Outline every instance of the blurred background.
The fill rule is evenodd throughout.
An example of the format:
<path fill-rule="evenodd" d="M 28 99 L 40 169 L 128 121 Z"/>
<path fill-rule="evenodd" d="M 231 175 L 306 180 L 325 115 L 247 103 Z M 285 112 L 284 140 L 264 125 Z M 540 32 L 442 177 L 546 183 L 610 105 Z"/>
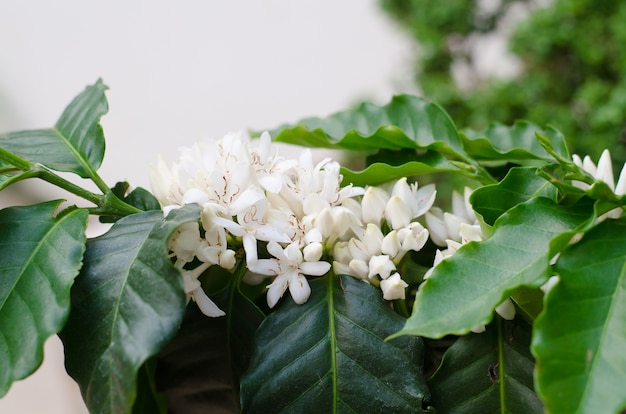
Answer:
<path fill-rule="evenodd" d="M 131 185 L 149 187 L 147 170 L 160 153 L 171 162 L 180 146 L 188 146 L 205 137 L 219 137 L 233 130 L 270 128 L 308 116 L 324 116 L 367 100 L 383 105 L 396 93 L 418 93 L 444 106 L 459 128 L 483 129 L 493 120 L 509 124 L 522 117 L 541 125 L 550 124 L 563 131 L 575 152 L 597 158 L 604 147 L 610 148 L 620 167 L 626 156 L 626 2 L 579 0 L 347 0 L 341 2 L 269 0 L 218 2 L 194 0 L 110 1 L 105 5 L 83 0 L 0 2 L 0 132 L 52 126 L 71 99 L 100 77 L 109 87 L 110 112 L 102 119 L 108 149 L 100 173 L 108 184 L 127 179 Z M 64 371 L 61 345 L 55 336 L 46 343 L 44 366 L 28 379 L 15 383 L 0 403 L 0 413 L 85 413 L 77 387 Z M 25 182 L 3 191 L 0 207 L 13 203 L 29 204 L 59 193 L 34 182 Z"/>

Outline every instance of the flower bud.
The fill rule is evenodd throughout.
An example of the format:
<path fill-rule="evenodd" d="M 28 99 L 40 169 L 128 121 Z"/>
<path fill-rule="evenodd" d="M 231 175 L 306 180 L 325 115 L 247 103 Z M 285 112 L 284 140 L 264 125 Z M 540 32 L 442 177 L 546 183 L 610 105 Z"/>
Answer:
<path fill-rule="evenodd" d="M 401 279 L 399 274 L 395 273 L 388 278 L 380 281 L 380 286 L 383 292 L 383 298 L 387 300 L 405 299 L 405 289 L 409 285 Z"/>

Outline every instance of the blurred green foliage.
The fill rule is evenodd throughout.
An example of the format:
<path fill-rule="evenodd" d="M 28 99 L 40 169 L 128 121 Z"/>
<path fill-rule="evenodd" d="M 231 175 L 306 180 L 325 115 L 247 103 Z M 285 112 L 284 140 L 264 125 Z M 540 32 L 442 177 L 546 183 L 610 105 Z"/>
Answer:
<path fill-rule="evenodd" d="M 575 152 L 597 158 L 603 148 L 610 148 L 614 158 L 622 162 L 626 159 L 626 2 L 609 0 L 554 0 L 550 1 L 524 0 L 381 0 L 382 7 L 418 41 L 418 54 L 415 64 L 415 81 L 425 96 L 443 106 L 460 128 L 483 129 L 492 121 L 511 123 L 518 119 L 528 119 L 541 125 L 549 124 L 563 132 Z M 469 46 L 479 38 L 509 31 L 509 50 L 522 64 L 522 70 L 512 79 L 475 76 L 479 69 L 499 62 L 477 62 L 480 58 Z M 460 64 L 469 70 L 468 85 L 459 88 L 452 75 L 452 67 Z"/>

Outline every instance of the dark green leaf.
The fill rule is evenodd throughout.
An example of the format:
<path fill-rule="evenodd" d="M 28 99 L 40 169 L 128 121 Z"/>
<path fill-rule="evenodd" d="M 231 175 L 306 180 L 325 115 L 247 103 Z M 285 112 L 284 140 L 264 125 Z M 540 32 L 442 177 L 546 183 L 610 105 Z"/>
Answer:
<path fill-rule="evenodd" d="M 544 312 L 536 319 L 532 348 L 537 360 L 537 388 L 550 412 L 616 413 L 626 408 L 626 394 L 623 389 L 626 382 L 626 309 L 626 221 L 606 220 L 586 234 L 580 242 L 565 250 L 561 255 L 556 267 L 561 279 L 547 294 Z"/>
<path fill-rule="evenodd" d="M 238 389 L 234 388 L 228 344 L 227 322 L 226 318 L 210 318 L 200 312 L 195 304 L 190 304 L 181 327 L 174 338 L 162 351 L 158 356 L 157 384 L 159 389 L 168 396 L 168 413 L 197 413 L 206 412 L 224 414 L 239 412 Z"/>
<path fill-rule="evenodd" d="M 555 151 L 568 159 L 569 155 L 563 134 L 550 127 L 543 129 L 527 121 L 518 121 L 512 126 L 508 126 L 498 123 L 493 123 L 485 130 L 477 132 L 469 131 L 462 135 L 465 150 L 469 155 L 478 160 L 507 161 L 513 161 L 543 159 L 552 159 L 534 135 L 539 132 L 548 139 Z"/>
<path fill-rule="evenodd" d="M 176 336 L 159 355 L 159 363 L 158 380 L 160 388 L 169 396 L 169 413 L 186 413 L 201 412 L 224 413 L 239 412 L 239 379 L 248 366 L 252 351 L 252 342 L 255 333 L 265 315 L 239 291 L 235 280 L 219 295 L 213 298 L 220 308 L 225 310 L 226 316 L 222 318 L 209 318 L 198 311 L 195 305 L 189 308 L 182 325 Z M 246 271 L 245 262 L 240 270 Z"/>
<path fill-rule="evenodd" d="M 0 135 L 0 147 L 5 149 L 33 163 L 40 163 L 53 170 L 75 173 L 84 178 L 92 177 L 94 172 L 100 167 L 105 152 L 105 143 L 102 128 L 99 122 L 101 117 L 108 112 L 108 105 L 105 95 L 106 86 L 99 80 L 93 85 L 88 87 L 69 104 L 54 127 L 49 129 L 29 130 Z"/>
<path fill-rule="evenodd" d="M 78 382 L 84 399 L 91 412 L 106 413 L 126 413 L 130 411 L 136 396 L 135 382 L 138 370 L 147 359 L 157 353 L 173 336 L 183 317 L 185 301 L 180 273 L 172 265 L 167 256 L 166 243 L 172 233 L 181 223 L 199 220 L 199 206 L 193 205 L 173 212 L 164 220 L 161 212 L 148 212 L 132 215 L 119 220 L 107 233 L 89 242 L 85 256 L 85 264 L 72 290 L 72 309 L 68 323 L 61 336 L 65 346 L 67 372 Z"/>
<path fill-rule="evenodd" d="M 403 329 L 394 336 L 409 334 L 437 338 L 450 334 L 463 335 L 473 327 L 488 324 L 497 305 L 513 293 L 520 286 L 539 287 L 551 276 L 549 262 L 554 255 L 565 247 L 574 234 L 592 224 L 595 217 L 592 203 L 578 205 L 574 208 L 561 206 L 544 197 L 536 197 L 507 211 L 496 221 L 493 234 L 484 242 L 471 242 L 463 246 L 451 257 L 441 262 L 418 291 L 413 312 Z"/>
<path fill-rule="evenodd" d="M 531 326 L 522 320 L 505 321 L 498 317 L 485 332 L 478 334 L 472 333 L 458 339 L 445 353 L 441 365 L 428 383 L 432 394 L 432 404 L 439 413 L 516 413 L 523 414 L 543 412 L 542 403 L 533 390 L 533 376 L 534 360 L 529 350 L 531 334 Z"/>
<path fill-rule="evenodd" d="M 80 269 L 85 246 L 86 210 L 75 210 L 53 217 L 61 201 L 51 201 L 27 207 L 12 207 L 0 210 L 0 396 L 5 394 L 13 381 L 24 378 L 32 373 L 41 364 L 44 340 L 62 329 L 70 309 L 70 288 Z"/>
<path fill-rule="evenodd" d="M 472 207 L 483 219 L 485 223 L 493 226 L 496 220 L 509 209 L 534 197 L 538 196 L 550 198 L 556 201 L 556 189 L 547 181 L 536 174 L 536 168 L 526 167 L 517 167 L 511 169 L 506 176 L 500 183 L 481 187 L 473 192 L 471 198 Z"/>
<path fill-rule="evenodd" d="M 336 113 L 326 118 L 311 118 L 303 119 L 295 125 L 284 125 L 270 132 L 275 141 L 284 142 L 310 147 L 340 148 L 354 150 L 371 150 L 388 149 L 395 150 L 407 148 L 412 149 L 427 148 L 456 157 L 464 153 L 462 143 L 455 126 L 444 110 L 435 104 L 410 95 L 400 95 L 394 97 L 388 105 L 381 106 L 365 103 L 354 109 Z"/>
<path fill-rule="evenodd" d="M 135 414 L 167 414 L 167 399 L 165 395 L 157 390 L 157 386 L 155 380 L 155 372 L 157 363 L 154 357 L 145 362 L 138 372 L 137 379 L 137 396 L 134 403 L 132 411 Z"/>
<path fill-rule="evenodd" d="M 378 289 L 348 276 L 329 275 L 311 281 L 312 294 L 307 303 L 297 306 L 290 298 L 265 319 L 257 334 L 254 353 L 248 370 L 241 382 L 243 412 L 301 413 L 364 412 L 424 412 L 429 394 L 422 376 L 423 342 L 419 337 L 406 337 L 399 341 L 384 342 L 384 338 L 401 327 L 404 319 L 391 310 Z"/>

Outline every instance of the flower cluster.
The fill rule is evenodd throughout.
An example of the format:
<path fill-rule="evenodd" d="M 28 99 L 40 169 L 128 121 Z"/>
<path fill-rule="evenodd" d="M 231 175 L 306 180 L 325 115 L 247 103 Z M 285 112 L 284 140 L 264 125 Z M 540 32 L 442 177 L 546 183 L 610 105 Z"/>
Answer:
<path fill-rule="evenodd" d="M 288 289 L 294 301 L 300 304 L 306 302 L 310 294 L 307 276 L 322 276 L 333 268 L 336 273 L 348 274 L 380 287 L 386 300 L 404 298 L 406 284 L 396 270 L 398 263 L 408 251 L 422 249 L 430 233 L 414 219 L 423 215 L 432 207 L 436 191 L 432 185 L 421 188 L 402 179 L 385 187 L 360 188 L 351 185 L 341 186 L 342 179 L 339 164 L 329 159 L 314 164 L 311 152 L 305 149 L 298 159 L 286 159 L 279 154 L 267 132 L 255 141 L 241 133 L 230 134 L 219 140 L 199 143 L 190 148 L 182 148 L 179 161 L 169 166 L 160 158 L 151 171 L 151 182 L 154 193 L 162 205 L 165 214 L 186 204 L 196 203 L 202 207 L 201 223 L 188 223 L 177 230 L 168 244 L 176 265 L 182 272 L 186 292 L 208 316 L 220 316 L 224 313 L 206 296 L 197 277 L 213 265 L 232 270 L 243 261 L 248 271 L 245 281 L 272 278 L 267 288 L 267 303 L 272 308 Z M 260 244 L 269 255 L 258 256 Z M 237 253 L 242 249 L 245 257 Z"/>

